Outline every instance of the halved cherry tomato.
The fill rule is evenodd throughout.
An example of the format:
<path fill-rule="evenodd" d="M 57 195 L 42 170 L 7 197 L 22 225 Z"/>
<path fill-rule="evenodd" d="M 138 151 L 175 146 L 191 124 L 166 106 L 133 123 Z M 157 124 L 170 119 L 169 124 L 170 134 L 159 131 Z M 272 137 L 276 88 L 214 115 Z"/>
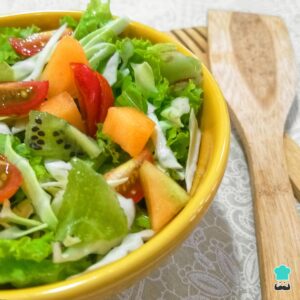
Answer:
<path fill-rule="evenodd" d="M 116 191 L 118 192 L 126 198 L 130 198 L 136 203 L 138 203 L 144 196 L 144 194 L 142 186 L 140 180 L 138 176 L 138 170 L 134 172 L 133 173 L 130 177 L 129 176 L 128 182 L 126 182 L 118 187 L 117 187 Z"/>
<path fill-rule="evenodd" d="M 76 86 L 80 95 L 79 99 L 79 103 L 80 109 L 84 119 L 86 118 L 87 132 L 90 136 L 94 136 L 97 130 L 97 117 L 99 113 L 100 101 L 101 93 L 99 81 L 94 71 L 90 69 L 87 65 L 79 63 L 72 63 L 71 67 L 74 73 L 74 77 Z"/>
<path fill-rule="evenodd" d="M 5 156 L 1 155 L 0 156 L 0 202 L 2 202 L 6 199 L 8 199 L 15 194 L 19 187 L 21 186 L 22 182 L 22 176 L 19 170 L 12 164 L 8 162 Z"/>
<path fill-rule="evenodd" d="M 53 35 L 53 31 L 45 31 L 47 32 L 36 33 L 31 35 L 26 38 L 22 39 L 23 38 L 17 38 L 13 37 L 9 39 L 10 44 L 15 51 L 15 52 L 24 57 L 29 57 L 41 51 L 52 36 Z M 67 28 L 62 35 L 62 37 L 67 35 L 71 35 L 72 34 L 72 30 Z"/>
<path fill-rule="evenodd" d="M 28 113 L 32 109 L 38 107 L 41 103 L 47 96 L 49 86 L 48 81 L 29 81 L 27 82 L 16 82 L 4 83 L 0 84 L 0 115 L 22 115 Z"/>
<path fill-rule="evenodd" d="M 101 103 L 100 108 L 98 121 L 102 123 L 103 123 L 105 119 L 109 108 L 113 105 L 114 101 L 114 97 L 112 89 L 109 84 L 105 77 L 104 77 L 100 74 L 97 71 L 96 73 L 100 84 L 101 94 Z"/>
<path fill-rule="evenodd" d="M 146 147 L 139 155 L 131 159 L 125 163 L 110 171 L 103 176 L 108 180 L 115 180 L 124 178 L 128 177 L 128 180 L 124 183 L 116 187 L 116 191 L 124 196 L 124 197 L 133 199 L 134 202 L 138 202 L 144 197 L 144 193 L 140 182 L 139 175 L 139 169 L 143 162 L 143 161 L 147 160 L 151 162 L 153 161 L 153 157 L 150 151 Z"/>
<path fill-rule="evenodd" d="M 108 108 L 113 104 L 114 100 L 113 93 L 111 88 L 106 80 L 103 76 L 89 68 L 87 65 L 79 63 L 72 63 L 71 65 L 74 75 L 75 83 L 79 93 L 79 103 L 80 109 L 84 119 L 86 120 L 87 129 L 87 133 L 91 136 L 95 136 L 97 129 L 97 123 L 103 122 L 107 114 Z"/>

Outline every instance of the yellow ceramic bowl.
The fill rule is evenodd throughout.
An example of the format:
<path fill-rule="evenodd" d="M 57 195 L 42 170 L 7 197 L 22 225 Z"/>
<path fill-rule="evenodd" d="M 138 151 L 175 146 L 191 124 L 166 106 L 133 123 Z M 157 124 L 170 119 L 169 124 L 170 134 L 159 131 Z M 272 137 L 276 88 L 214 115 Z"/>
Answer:
<path fill-rule="evenodd" d="M 225 171 L 229 151 L 230 131 L 230 123 L 226 104 L 218 86 L 207 68 L 203 66 L 204 103 L 201 115 L 201 123 L 202 137 L 199 162 L 193 186 L 193 196 L 183 210 L 166 227 L 143 246 L 126 257 L 99 269 L 61 282 L 31 288 L 10 290 L 0 290 L 0 299 L 28 299 L 32 300 L 53 299 L 102 299 L 104 295 L 115 293 L 128 286 L 141 278 L 152 269 L 191 233 L 193 229 L 204 215 L 212 201 Z M 23 26 L 34 24 L 46 30 L 57 28 L 59 18 L 67 13 L 76 18 L 80 17 L 80 12 L 45 12 L 0 17 L 0 26 Z M 141 24 L 133 22 L 126 31 L 126 35 L 146 38 L 154 42 L 167 42 L 174 41 L 169 36 Z M 178 49 L 186 55 L 192 55 L 188 50 L 178 44 Z"/>

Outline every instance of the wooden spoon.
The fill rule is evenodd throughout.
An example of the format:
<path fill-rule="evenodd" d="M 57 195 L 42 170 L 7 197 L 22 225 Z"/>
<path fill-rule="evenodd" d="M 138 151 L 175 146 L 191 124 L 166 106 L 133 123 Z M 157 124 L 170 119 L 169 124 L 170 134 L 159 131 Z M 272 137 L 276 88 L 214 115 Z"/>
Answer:
<path fill-rule="evenodd" d="M 262 292 L 263 299 L 300 299 L 300 219 L 296 212 L 295 202 L 288 176 L 284 152 L 283 139 L 284 124 L 290 107 L 295 96 L 296 86 L 296 67 L 292 48 L 286 27 L 280 18 L 276 17 L 229 12 L 211 11 L 208 16 L 208 21 L 210 48 L 209 56 L 212 72 L 220 85 L 227 101 L 247 154 L 254 196 L 254 210 Z M 275 282 L 274 269 L 282 264 L 288 266 L 291 270 L 289 281 L 291 289 L 287 291 L 278 291 L 274 289 Z"/>
<path fill-rule="evenodd" d="M 169 33 L 174 39 L 181 43 L 196 55 L 205 65 L 209 67 L 208 48 L 209 41 L 207 35 L 207 28 L 202 26 L 196 26 L 198 27 L 185 28 L 173 30 Z M 300 203 L 300 174 L 299 170 L 300 166 L 300 148 L 294 140 L 286 134 L 284 136 L 284 147 L 289 177 L 293 187 L 294 195 Z"/>

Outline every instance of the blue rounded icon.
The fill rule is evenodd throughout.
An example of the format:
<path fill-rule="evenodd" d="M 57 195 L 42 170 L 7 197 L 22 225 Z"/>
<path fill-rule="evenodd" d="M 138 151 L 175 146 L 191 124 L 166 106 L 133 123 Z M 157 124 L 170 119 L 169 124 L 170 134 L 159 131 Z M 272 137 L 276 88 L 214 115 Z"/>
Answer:
<path fill-rule="evenodd" d="M 276 276 L 276 280 L 282 280 L 286 281 L 289 280 L 289 276 L 291 272 L 291 269 L 288 267 L 284 265 L 281 265 L 277 267 L 274 270 L 274 272 Z"/>

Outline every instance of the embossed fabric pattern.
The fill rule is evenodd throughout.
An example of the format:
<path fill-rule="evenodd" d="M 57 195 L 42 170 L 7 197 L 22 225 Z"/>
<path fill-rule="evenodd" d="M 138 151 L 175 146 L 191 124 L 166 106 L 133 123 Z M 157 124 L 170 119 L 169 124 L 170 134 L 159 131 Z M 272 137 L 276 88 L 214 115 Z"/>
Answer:
<path fill-rule="evenodd" d="M 259 279 L 257 254 L 252 204 L 252 200 L 247 162 L 238 137 L 233 128 L 232 135 L 230 157 L 225 175 L 216 197 L 206 215 L 188 239 L 157 269 L 148 276 L 121 293 L 108 299 L 111 300 L 158 300 L 162 299 L 171 300 L 216 300 L 223 299 L 252 300 L 261 299 Z M 300 0 L 272 0 L 266 1 L 250 0 L 154 0 L 150 1 L 144 0 L 111 0 L 113 13 L 117 15 L 126 15 L 133 19 L 165 31 L 178 28 L 206 25 L 206 14 L 208 9 L 217 9 L 236 10 L 281 16 L 287 24 L 298 64 L 298 70 L 300 70 Z M 35 10 L 79 10 L 84 8 L 87 0 L 2 0 L 0 4 L 1 14 Z M 297 96 L 290 112 L 286 126 L 286 130 L 300 146 L 300 118 L 299 107 L 300 85 L 298 83 Z"/>

